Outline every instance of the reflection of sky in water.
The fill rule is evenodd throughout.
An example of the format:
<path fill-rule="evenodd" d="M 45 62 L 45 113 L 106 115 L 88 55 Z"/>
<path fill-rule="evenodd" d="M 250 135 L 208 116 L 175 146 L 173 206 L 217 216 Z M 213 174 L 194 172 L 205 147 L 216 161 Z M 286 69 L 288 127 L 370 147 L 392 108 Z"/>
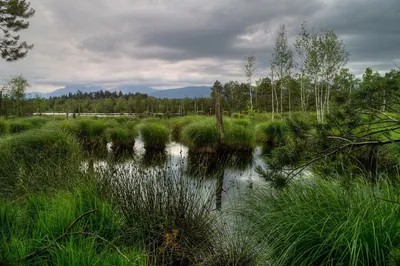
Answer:
<path fill-rule="evenodd" d="M 117 170 L 121 176 L 129 176 L 133 177 L 137 176 L 138 168 L 149 173 L 163 169 L 183 174 L 187 178 L 194 180 L 202 180 L 206 183 L 205 187 L 207 191 L 203 191 L 207 195 L 212 192 L 217 202 L 219 197 L 223 210 L 230 204 L 234 204 L 248 193 L 251 193 L 252 189 L 265 185 L 265 182 L 255 171 L 256 166 L 264 166 L 266 165 L 262 158 L 260 149 L 256 149 L 253 155 L 244 155 L 240 157 L 235 156 L 217 157 L 212 154 L 204 155 L 200 156 L 189 152 L 188 148 L 181 144 L 172 142 L 167 145 L 165 155 L 161 156 L 156 154 L 149 157 L 146 152 L 142 141 L 137 139 L 134 149 L 134 154 L 131 158 L 117 163 Z M 106 161 L 98 161 L 94 164 L 96 169 L 108 167 Z"/>

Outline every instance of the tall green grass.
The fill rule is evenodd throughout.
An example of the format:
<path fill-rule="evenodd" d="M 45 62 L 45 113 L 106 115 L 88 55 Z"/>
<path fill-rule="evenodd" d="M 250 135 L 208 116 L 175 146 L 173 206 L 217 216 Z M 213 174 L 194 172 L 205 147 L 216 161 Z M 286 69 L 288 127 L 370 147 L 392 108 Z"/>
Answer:
<path fill-rule="evenodd" d="M 212 198 L 207 193 L 206 186 L 199 181 L 195 182 L 185 178 L 180 171 L 175 172 L 165 168 L 156 171 L 152 170 L 146 171 L 132 164 L 130 172 L 120 172 L 117 179 L 110 181 L 113 188 L 107 193 L 116 204 L 125 217 L 128 226 L 124 229 L 124 239 L 133 245 L 145 246 L 150 259 L 150 265 L 182 265 L 197 265 L 212 248 L 215 235 L 214 226 L 215 220 L 212 215 Z"/>
<path fill-rule="evenodd" d="M 255 135 L 253 127 L 248 120 L 226 120 L 224 124 L 224 138 L 225 144 L 228 150 L 235 152 L 253 152 L 255 145 Z"/>
<path fill-rule="evenodd" d="M 8 125 L 7 121 L 3 120 L 0 120 L 0 136 L 3 136 L 9 133 L 9 123 Z"/>
<path fill-rule="evenodd" d="M 9 122 L 9 131 L 11 134 L 20 133 L 22 132 L 33 128 L 33 125 L 30 123 L 26 121 L 21 119 L 19 119 Z"/>
<path fill-rule="evenodd" d="M 188 125 L 183 129 L 182 136 L 183 143 L 193 150 L 199 151 L 200 152 L 209 151 L 213 152 L 217 150 L 218 146 L 218 139 L 216 122 L 214 118 L 209 118 L 202 121 L 194 122 Z M 255 136 L 254 131 L 248 120 L 236 119 L 224 119 L 224 141 L 225 143 L 224 148 L 233 152 L 240 151 L 252 151 L 255 146 Z"/>
<path fill-rule="evenodd" d="M 262 190 L 252 195 L 244 206 L 242 213 L 249 226 L 249 234 L 255 235 L 264 248 L 264 261 L 270 261 L 272 265 L 387 265 L 393 250 L 400 246 L 400 205 L 398 201 L 399 188 L 386 181 L 380 181 L 374 186 L 364 182 L 356 182 L 344 187 L 339 182 L 323 181 L 316 182 L 306 181 L 293 183 L 289 188 L 281 190 Z"/>
<path fill-rule="evenodd" d="M 26 118 L 23 120 L 31 124 L 33 128 L 40 128 L 49 122 L 53 120 L 52 118 L 44 117 L 28 117 L 30 118 Z"/>
<path fill-rule="evenodd" d="M 121 232 L 124 224 L 123 217 L 114 212 L 112 205 L 98 198 L 96 190 L 90 185 L 84 188 L 75 189 L 71 191 L 61 191 L 51 194 L 28 195 L 25 200 L 13 201 L 0 199 L 0 265 L 118 265 L 145 265 L 143 253 L 136 248 L 123 245 L 121 241 Z M 70 233 L 79 232 L 73 235 L 67 235 L 55 242 L 53 241 L 65 232 L 72 222 L 84 213 L 96 209 L 95 213 L 85 216 L 70 228 Z M 40 250 L 45 247 L 44 251 L 31 258 L 27 258 L 19 262 L 17 261 L 32 253 Z M 131 262 L 118 253 L 114 246 L 118 246 L 120 250 Z"/>
<path fill-rule="evenodd" d="M 169 125 L 171 129 L 171 136 L 172 140 L 178 142 L 182 142 L 183 136 L 182 132 L 183 132 L 184 127 L 193 122 L 203 119 L 202 117 L 198 116 L 186 116 L 182 117 L 175 117 L 170 119 L 169 121 Z"/>
<path fill-rule="evenodd" d="M 55 128 L 49 128 L 45 129 L 37 129 L 28 131 L 18 134 L 8 136 L 0 142 L 0 192 L 7 193 L 13 190 L 16 186 L 23 190 L 41 190 L 50 187 L 61 187 L 68 184 L 69 178 L 74 177 L 80 173 L 79 167 L 82 159 L 79 145 L 73 137 L 59 129 Z"/>
<path fill-rule="evenodd" d="M 217 148 L 218 144 L 217 130 L 216 123 L 215 119 L 209 118 L 201 121 L 198 121 L 191 123 L 184 128 L 182 134 L 182 142 L 191 149 L 199 151 L 204 150 L 214 150 Z"/>
<path fill-rule="evenodd" d="M 256 136 L 257 142 L 261 144 L 265 152 L 267 152 L 276 147 L 284 144 L 287 139 L 288 135 L 288 131 L 285 122 L 279 121 L 274 121 L 272 122 L 262 123 L 256 126 Z"/>
<path fill-rule="evenodd" d="M 66 120 L 60 122 L 60 127 L 65 130 L 71 133 L 75 137 L 79 140 L 84 150 L 91 153 L 98 153 L 105 152 L 107 142 L 107 138 L 105 132 L 107 128 L 112 127 L 116 125 L 113 121 L 98 119 L 91 119 L 85 118 L 83 119 Z"/>
<path fill-rule="evenodd" d="M 168 127 L 163 124 L 150 122 L 145 122 L 147 123 L 143 123 L 140 127 L 140 134 L 144 144 L 146 150 L 156 151 L 163 150 L 165 149 L 166 145 L 169 141 L 169 131 Z"/>
<path fill-rule="evenodd" d="M 133 123 L 125 123 L 125 124 L 117 126 L 118 127 L 111 127 L 107 129 L 106 129 L 105 133 L 107 138 L 107 141 L 112 143 L 112 147 L 113 151 L 126 151 L 131 150 L 131 152 L 133 148 L 135 143 L 135 139 L 139 136 L 139 134 L 138 130 Z"/>

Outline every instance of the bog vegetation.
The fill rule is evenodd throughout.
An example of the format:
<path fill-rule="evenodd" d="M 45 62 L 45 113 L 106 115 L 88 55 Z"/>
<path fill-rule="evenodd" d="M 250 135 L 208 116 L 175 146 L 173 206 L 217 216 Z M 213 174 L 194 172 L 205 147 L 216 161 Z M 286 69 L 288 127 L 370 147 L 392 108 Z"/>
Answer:
<path fill-rule="evenodd" d="M 24 97 L 27 81 L 22 77 L 11 78 L 0 95 L 0 189 L 0 265 L 287 265 L 400 265 L 399 215 L 400 105 L 400 70 L 393 70 L 383 75 L 368 69 L 360 80 L 345 68 L 349 55 L 344 44 L 333 31 L 310 32 L 304 23 L 292 49 L 287 40 L 285 26 L 281 27 L 277 38 L 269 76 L 255 81 L 254 72 L 257 62 L 255 56 L 249 56 L 244 63 L 247 83 L 232 81 L 223 84 L 216 82 L 210 91 L 210 97 L 197 99 L 158 99 L 142 94 L 126 95 L 109 92 L 81 93 L 47 99 Z M 255 188 L 249 179 L 249 192 L 227 206 L 222 204 L 225 168 L 228 164 L 241 171 L 246 163 L 253 164 L 253 156 L 265 162 L 265 166 L 257 165 L 256 172 L 265 181 Z M 189 158 L 168 166 L 168 147 L 173 141 L 189 148 Z M 126 114 L 120 117 L 84 117 L 80 114 L 89 112 Z M 44 112 L 65 112 L 64 116 L 43 116 Z M 144 146 L 144 154 L 136 154 L 140 145 Z"/>

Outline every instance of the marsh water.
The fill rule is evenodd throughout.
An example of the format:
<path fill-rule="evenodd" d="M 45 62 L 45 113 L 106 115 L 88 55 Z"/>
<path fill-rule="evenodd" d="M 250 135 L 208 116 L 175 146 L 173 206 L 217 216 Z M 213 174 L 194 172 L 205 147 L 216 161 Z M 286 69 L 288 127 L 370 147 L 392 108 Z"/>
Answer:
<path fill-rule="evenodd" d="M 257 166 L 267 167 L 265 161 L 261 155 L 261 149 L 257 148 L 252 154 L 232 154 L 198 153 L 190 151 L 186 146 L 175 142 L 170 142 L 167 146 L 164 152 L 158 152 L 148 153 L 144 148 L 143 142 L 137 139 L 133 153 L 129 157 L 117 162 L 118 170 L 118 176 L 129 176 L 135 178 L 138 169 L 147 176 L 154 174 L 158 171 L 166 171 L 172 174 L 177 174 L 182 175 L 189 180 L 197 181 L 200 180 L 206 185 L 203 191 L 204 195 L 212 195 L 215 210 L 228 210 L 230 206 L 234 205 L 244 197 L 258 187 L 265 186 L 265 181 L 254 171 Z M 105 166 L 108 162 L 104 160 L 98 160 L 95 167 Z"/>

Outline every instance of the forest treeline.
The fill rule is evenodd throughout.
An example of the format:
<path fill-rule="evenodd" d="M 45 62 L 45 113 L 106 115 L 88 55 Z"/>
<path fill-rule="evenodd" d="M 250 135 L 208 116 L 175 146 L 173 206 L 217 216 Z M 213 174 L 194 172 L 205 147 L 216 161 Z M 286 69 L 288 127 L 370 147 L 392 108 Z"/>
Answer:
<path fill-rule="evenodd" d="M 210 86 L 210 98 L 160 99 L 138 93 L 125 95 L 121 93 L 106 91 L 83 93 L 79 91 L 75 94 L 45 99 L 38 97 L 28 99 L 21 95 L 4 94 L 1 101 L 1 112 L 4 116 L 6 112 L 10 115 L 29 115 L 35 113 L 51 112 L 88 113 L 137 113 L 148 115 L 157 113 L 172 114 L 214 114 L 214 101 L 212 91 Z M 345 104 L 351 98 L 349 94 L 358 93 L 368 94 L 368 98 L 374 98 L 374 106 L 384 109 L 387 101 L 395 94 L 399 92 L 400 82 L 400 70 L 393 70 L 382 75 L 368 68 L 361 79 L 356 78 L 348 69 L 341 69 L 340 73 L 334 78 L 330 98 L 331 105 Z M 304 96 L 305 105 L 302 101 L 301 83 L 307 83 L 309 88 L 314 87 L 310 80 L 303 81 L 299 78 L 291 78 L 285 80 L 286 86 L 281 88 L 280 84 L 282 80 L 271 81 L 269 76 L 256 81 L 256 85 L 252 87 L 253 112 L 272 112 L 274 89 L 280 96 L 282 92 L 282 112 L 297 111 L 316 111 L 315 91 L 311 90 Z M 247 114 L 250 110 L 249 106 L 250 96 L 248 83 L 240 83 L 236 81 L 230 81 L 223 84 L 222 95 L 222 108 L 227 114 L 238 113 Z M 291 95 L 289 104 L 289 91 Z"/>

